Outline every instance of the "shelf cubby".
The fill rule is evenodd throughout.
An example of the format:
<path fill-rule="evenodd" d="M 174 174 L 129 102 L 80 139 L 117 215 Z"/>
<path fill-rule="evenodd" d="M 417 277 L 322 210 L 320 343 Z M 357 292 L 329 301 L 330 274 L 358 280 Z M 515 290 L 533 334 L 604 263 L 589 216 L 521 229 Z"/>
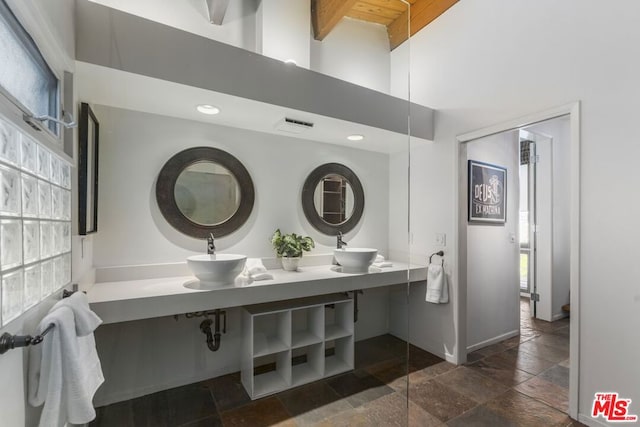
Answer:
<path fill-rule="evenodd" d="M 325 306 L 325 340 L 332 340 L 348 336 L 353 335 L 353 305 L 351 300 L 339 302 L 334 304 Z"/>
<path fill-rule="evenodd" d="M 252 385 L 252 397 L 257 398 L 276 393 L 286 389 L 291 381 L 290 351 L 286 350 L 279 353 L 254 358 L 254 364 L 253 375 L 251 379 Z"/>
<path fill-rule="evenodd" d="M 253 356 L 257 357 L 269 354 L 278 353 L 288 349 L 290 346 L 291 335 L 289 330 L 290 320 L 290 311 L 265 314 L 256 316 L 254 320 L 253 343 Z"/>
<path fill-rule="evenodd" d="M 291 311 L 292 339 L 291 347 L 296 348 L 319 343 L 323 341 L 324 334 L 323 327 L 324 321 L 322 307 L 316 306 L 297 309 Z"/>
<path fill-rule="evenodd" d="M 324 342 L 326 347 L 324 353 L 325 357 L 324 366 L 325 377 L 336 375 L 353 369 L 354 363 L 354 337 L 352 335 L 333 340 L 331 340 Z"/>
<path fill-rule="evenodd" d="M 321 342 L 310 346 L 302 347 L 292 351 L 292 387 L 294 387 L 321 379 L 324 375 L 324 344 Z"/>

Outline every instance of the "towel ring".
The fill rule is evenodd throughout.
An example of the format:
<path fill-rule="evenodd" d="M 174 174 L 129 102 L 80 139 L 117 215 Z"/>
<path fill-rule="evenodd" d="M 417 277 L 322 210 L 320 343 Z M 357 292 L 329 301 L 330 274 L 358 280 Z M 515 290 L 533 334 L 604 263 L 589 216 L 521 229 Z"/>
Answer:
<path fill-rule="evenodd" d="M 430 263 L 431 265 L 433 256 L 437 256 L 444 257 L 444 251 L 440 250 L 440 251 L 434 253 L 429 256 L 429 265 Z M 444 259 L 442 259 L 441 262 L 442 266 L 444 266 Z"/>

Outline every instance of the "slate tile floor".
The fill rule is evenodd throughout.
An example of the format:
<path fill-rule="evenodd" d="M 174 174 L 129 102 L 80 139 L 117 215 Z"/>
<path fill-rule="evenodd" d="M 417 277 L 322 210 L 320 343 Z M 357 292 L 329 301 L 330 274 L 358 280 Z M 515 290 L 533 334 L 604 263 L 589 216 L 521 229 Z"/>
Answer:
<path fill-rule="evenodd" d="M 569 341 L 568 319 L 550 323 L 529 319 L 528 300 L 521 300 L 521 335 L 471 353 L 467 365 L 457 367 L 415 347 L 410 348 L 409 367 L 409 402 L 406 398 L 406 347 L 403 341 L 389 335 L 385 335 L 356 343 L 356 367 L 354 371 L 254 401 L 250 400 L 240 382 L 239 373 L 229 375 L 96 409 L 98 417 L 90 426 L 179 426 L 183 427 L 216 426 L 327 426 L 413 426 L 420 427 L 441 426 L 546 426 L 581 426 L 566 415 L 568 405 Z"/>

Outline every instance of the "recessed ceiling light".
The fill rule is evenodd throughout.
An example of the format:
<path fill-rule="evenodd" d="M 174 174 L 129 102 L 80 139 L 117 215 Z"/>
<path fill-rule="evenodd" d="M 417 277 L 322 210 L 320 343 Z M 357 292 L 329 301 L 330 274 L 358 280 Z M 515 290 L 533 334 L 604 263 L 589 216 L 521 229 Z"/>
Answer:
<path fill-rule="evenodd" d="M 220 113 L 220 109 L 214 106 L 205 104 L 201 104 L 203 105 L 198 105 L 196 108 L 200 113 L 210 115 L 214 115 Z"/>
<path fill-rule="evenodd" d="M 355 134 L 354 135 L 350 135 L 346 138 L 349 140 L 352 141 L 360 141 L 364 139 L 364 136 L 359 134 Z"/>
<path fill-rule="evenodd" d="M 284 61 L 285 64 L 292 65 L 297 65 L 297 61 L 293 59 L 288 59 Z"/>

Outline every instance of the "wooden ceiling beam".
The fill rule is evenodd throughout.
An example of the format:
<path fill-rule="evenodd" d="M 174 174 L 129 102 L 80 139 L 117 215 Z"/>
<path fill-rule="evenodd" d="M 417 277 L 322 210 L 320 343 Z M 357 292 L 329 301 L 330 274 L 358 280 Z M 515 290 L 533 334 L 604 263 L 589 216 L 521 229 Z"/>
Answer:
<path fill-rule="evenodd" d="M 386 26 L 390 25 L 395 19 L 391 17 L 386 17 L 362 11 L 351 10 L 346 16 L 359 20 L 383 25 Z"/>
<path fill-rule="evenodd" d="M 398 11 L 387 6 L 378 3 L 365 1 L 361 0 L 357 2 L 349 13 L 358 12 L 369 14 L 386 18 L 391 18 L 395 19 L 404 11 Z"/>
<path fill-rule="evenodd" d="M 416 0 L 411 7 L 410 35 L 412 36 L 437 18 L 457 2 L 459 0 Z M 407 20 L 408 22 L 407 12 L 405 12 L 392 23 L 387 28 L 390 42 L 390 46 L 392 50 L 404 42 L 408 37 Z"/>
<path fill-rule="evenodd" d="M 314 36 L 316 40 L 323 40 L 346 14 L 351 10 L 357 1 L 358 0 L 312 0 L 312 19 L 314 30 Z"/>

